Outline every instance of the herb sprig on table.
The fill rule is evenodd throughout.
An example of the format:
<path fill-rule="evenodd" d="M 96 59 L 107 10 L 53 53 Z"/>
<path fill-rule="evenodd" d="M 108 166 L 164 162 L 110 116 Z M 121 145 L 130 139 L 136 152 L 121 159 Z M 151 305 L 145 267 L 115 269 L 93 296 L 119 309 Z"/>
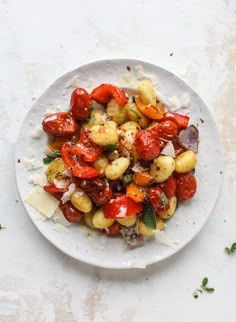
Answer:
<path fill-rule="evenodd" d="M 7 228 L 5 227 L 0 224 L 0 230 Z"/>
<path fill-rule="evenodd" d="M 197 297 L 204 292 L 211 293 L 212 293 L 216 290 L 214 288 L 210 287 L 207 286 L 208 282 L 208 278 L 206 277 L 204 278 L 203 278 L 200 288 L 196 289 L 193 293 L 193 297 L 195 298 L 199 298 Z"/>
<path fill-rule="evenodd" d="M 236 252 L 236 242 L 235 242 L 231 245 L 230 249 L 229 247 L 225 247 L 225 249 L 224 249 L 227 254 L 232 254 L 230 253 Z"/>

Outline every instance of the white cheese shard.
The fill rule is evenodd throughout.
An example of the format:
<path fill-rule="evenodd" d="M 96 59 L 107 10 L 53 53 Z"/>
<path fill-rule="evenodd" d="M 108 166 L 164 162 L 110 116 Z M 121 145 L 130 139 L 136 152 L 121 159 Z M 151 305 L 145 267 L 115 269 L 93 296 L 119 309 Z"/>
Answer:
<path fill-rule="evenodd" d="M 33 132 L 33 138 L 38 139 L 42 138 L 44 134 L 44 132 L 42 128 L 40 127 L 42 126 L 39 126 L 35 127 L 35 128 Z"/>
<path fill-rule="evenodd" d="M 73 183 L 68 187 L 68 191 L 64 192 L 62 197 L 61 200 L 62 204 L 64 204 L 68 201 L 69 201 L 73 192 L 75 191 L 76 187 L 75 183 Z"/>
<path fill-rule="evenodd" d="M 47 184 L 47 179 L 46 175 L 42 175 L 37 173 L 34 174 L 29 177 L 29 182 L 35 184 L 33 185 L 38 185 L 42 187 Z"/>
<path fill-rule="evenodd" d="M 108 119 L 108 115 L 105 113 L 104 112 L 101 116 L 101 120 L 104 124 Z"/>
<path fill-rule="evenodd" d="M 69 229 L 63 225 L 59 223 L 56 223 L 54 227 L 53 226 L 53 230 L 54 230 L 60 233 L 64 234 L 69 232 Z"/>
<path fill-rule="evenodd" d="M 173 111 L 177 111 L 182 114 L 186 114 L 185 115 L 189 114 L 189 110 L 190 98 L 188 93 L 183 93 L 181 97 L 179 98 L 178 98 L 175 96 L 172 97 L 167 100 L 168 101 L 168 105 L 171 109 Z"/>
<path fill-rule="evenodd" d="M 40 186 L 36 186 L 29 194 L 25 199 L 26 202 L 41 213 L 47 218 L 51 218 L 57 208 L 58 208 L 59 202 L 58 200 L 48 193 L 41 187 Z"/>
<path fill-rule="evenodd" d="M 27 158 L 23 158 L 22 160 L 24 165 L 27 170 L 33 170 L 38 169 L 43 167 L 44 165 L 42 161 L 37 161 L 34 159 Z"/>
<path fill-rule="evenodd" d="M 64 179 L 60 180 L 54 179 L 53 182 L 57 188 L 59 188 L 63 189 L 67 188 L 68 184 L 68 180 Z"/>
<path fill-rule="evenodd" d="M 75 75 L 68 83 L 65 87 L 65 89 L 74 88 L 75 88 L 79 87 L 81 82 L 78 75 Z"/>
<path fill-rule="evenodd" d="M 127 211 L 127 207 L 125 207 L 121 206 L 120 209 L 119 215 L 118 213 L 116 217 L 120 218 L 124 218 L 126 215 Z"/>
<path fill-rule="evenodd" d="M 53 158 L 58 157 L 59 157 L 56 152 L 51 150 L 48 146 L 45 146 L 43 149 L 44 154 L 48 156 Z"/>
<path fill-rule="evenodd" d="M 174 249 L 175 249 L 173 241 L 171 240 L 170 239 L 166 234 L 166 233 L 157 229 L 152 232 L 154 232 L 154 236 L 157 241 L 166 246 L 168 246 Z"/>
<path fill-rule="evenodd" d="M 141 80 L 145 78 L 145 76 L 143 68 L 141 65 L 138 65 L 134 67 L 135 72 L 136 74 L 136 78 L 139 80 Z"/>
<path fill-rule="evenodd" d="M 176 154 L 175 156 L 175 150 L 172 142 L 170 141 L 168 141 L 167 145 L 162 149 L 161 154 L 164 155 L 169 156 L 173 158 L 175 158 Z"/>
<path fill-rule="evenodd" d="M 139 162 L 136 162 L 132 168 L 132 171 L 137 172 L 147 171 L 148 169 L 149 168 L 145 168 L 141 166 Z"/>

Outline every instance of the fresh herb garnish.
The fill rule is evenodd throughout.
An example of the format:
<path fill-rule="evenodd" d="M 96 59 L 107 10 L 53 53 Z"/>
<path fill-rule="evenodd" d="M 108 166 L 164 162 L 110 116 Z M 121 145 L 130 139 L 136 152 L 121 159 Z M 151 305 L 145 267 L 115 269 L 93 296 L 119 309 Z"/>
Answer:
<path fill-rule="evenodd" d="M 0 224 L 0 230 L 5 229 L 7 228 L 5 227 Z"/>
<path fill-rule="evenodd" d="M 165 194 L 166 193 L 162 192 L 161 197 L 162 204 L 165 206 L 168 204 L 168 199 Z"/>
<path fill-rule="evenodd" d="M 146 203 L 144 209 L 144 214 L 143 219 L 144 223 L 148 228 L 152 229 L 156 229 L 156 215 L 152 206 L 150 203 Z"/>
<path fill-rule="evenodd" d="M 201 286 L 193 292 L 193 297 L 195 298 L 199 298 L 197 297 L 201 294 L 199 293 L 203 293 L 203 291 L 204 291 L 208 293 L 212 293 L 216 290 L 215 289 L 207 286 L 208 282 L 208 278 L 206 277 L 204 278 L 203 278 Z"/>
<path fill-rule="evenodd" d="M 230 249 L 229 247 L 225 247 L 225 252 L 228 254 L 230 254 L 236 251 L 236 242 L 235 242 L 231 245 Z"/>
<path fill-rule="evenodd" d="M 48 156 L 47 154 L 47 157 L 43 158 L 43 162 L 45 165 L 49 164 L 56 158 L 61 157 L 61 153 L 58 151 L 53 152 L 54 154 L 54 156 Z"/>
<path fill-rule="evenodd" d="M 94 110 L 94 106 L 92 104 L 89 108 L 90 111 L 93 111 Z"/>
<path fill-rule="evenodd" d="M 195 174 L 195 168 L 194 168 L 191 170 L 192 174 Z"/>
<path fill-rule="evenodd" d="M 128 174 L 126 175 L 125 175 L 123 179 L 124 179 L 125 183 L 129 183 L 133 181 L 133 175 L 132 174 Z"/>
<path fill-rule="evenodd" d="M 104 152 L 114 152 L 116 150 L 117 146 L 116 144 L 109 144 L 104 147 Z"/>
<path fill-rule="evenodd" d="M 87 121 L 89 124 L 93 123 L 94 119 L 95 119 L 94 115 L 91 115 L 87 120 Z"/>
<path fill-rule="evenodd" d="M 130 111 L 134 114 L 135 114 L 135 116 L 139 119 L 141 119 L 141 115 L 134 109 L 133 108 L 129 108 Z"/>

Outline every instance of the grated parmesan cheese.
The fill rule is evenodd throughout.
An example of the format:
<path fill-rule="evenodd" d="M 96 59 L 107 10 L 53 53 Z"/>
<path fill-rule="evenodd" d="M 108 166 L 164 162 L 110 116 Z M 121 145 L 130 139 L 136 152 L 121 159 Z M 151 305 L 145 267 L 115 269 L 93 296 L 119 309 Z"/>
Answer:
<path fill-rule="evenodd" d="M 157 241 L 166 246 L 168 246 L 174 248 L 175 248 L 174 245 L 173 241 L 171 240 L 170 239 L 166 234 L 166 233 L 157 229 L 152 232 L 154 232 L 154 236 Z"/>
<path fill-rule="evenodd" d="M 168 141 L 167 145 L 163 148 L 160 154 L 168 156 L 175 158 L 176 154 L 175 156 L 175 152 L 174 147 L 171 141 Z"/>
<path fill-rule="evenodd" d="M 68 187 L 68 191 L 66 191 L 63 195 L 61 199 L 62 204 L 64 204 L 68 201 L 69 201 L 71 196 L 74 191 L 75 191 L 76 187 L 75 183 L 73 183 Z"/>
<path fill-rule="evenodd" d="M 141 80 L 145 78 L 145 76 L 143 68 L 141 65 L 138 65 L 134 67 L 135 72 L 136 74 L 136 78 L 139 80 Z"/>

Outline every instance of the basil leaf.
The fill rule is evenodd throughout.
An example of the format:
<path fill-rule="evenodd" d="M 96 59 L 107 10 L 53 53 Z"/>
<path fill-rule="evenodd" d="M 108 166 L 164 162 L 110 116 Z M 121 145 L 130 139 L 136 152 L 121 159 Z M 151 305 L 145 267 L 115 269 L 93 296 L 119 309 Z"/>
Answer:
<path fill-rule="evenodd" d="M 145 225 L 149 228 L 155 230 L 156 228 L 156 215 L 152 206 L 150 203 L 146 203 L 144 209 L 144 213 L 143 220 Z"/>
<path fill-rule="evenodd" d="M 92 104 L 89 108 L 90 111 L 93 111 L 94 110 L 94 106 Z"/>
<path fill-rule="evenodd" d="M 134 109 L 133 108 L 129 108 L 130 111 L 139 119 L 141 119 L 141 115 Z"/>
<path fill-rule="evenodd" d="M 162 202 L 165 207 L 168 203 L 168 199 L 165 194 L 166 193 L 162 192 L 161 197 Z"/>
<path fill-rule="evenodd" d="M 225 252 L 228 254 L 232 253 L 231 252 L 230 248 L 226 247 L 225 248 Z"/>
<path fill-rule="evenodd" d="M 191 170 L 192 174 L 195 174 L 195 168 L 194 168 Z"/>
<path fill-rule="evenodd" d="M 112 152 L 116 150 L 117 146 L 116 144 L 109 144 L 105 146 L 104 151 L 105 152 Z"/>
<path fill-rule="evenodd" d="M 43 158 L 43 162 L 45 165 L 50 164 L 53 160 L 54 158 L 48 156 L 48 157 Z"/>
<path fill-rule="evenodd" d="M 87 120 L 87 121 L 89 124 L 93 123 L 94 119 L 95 119 L 94 115 L 91 115 Z"/>
<path fill-rule="evenodd" d="M 200 286 L 205 287 L 206 286 L 208 282 L 208 278 L 206 276 L 202 281 L 202 285 Z"/>
<path fill-rule="evenodd" d="M 210 293 L 214 292 L 215 290 L 216 289 L 212 288 L 205 287 L 204 290 Z"/>
<path fill-rule="evenodd" d="M 5 227 L 0 224 L 0 230 L 7 228 Z"/>
<path fill-rule="evenodd" d="M 126 183 L 129 183 L 133 181 L 133 175 L 132 174 L 128 174 L 123 177 L 125 178 L 123 178 Z"/>

